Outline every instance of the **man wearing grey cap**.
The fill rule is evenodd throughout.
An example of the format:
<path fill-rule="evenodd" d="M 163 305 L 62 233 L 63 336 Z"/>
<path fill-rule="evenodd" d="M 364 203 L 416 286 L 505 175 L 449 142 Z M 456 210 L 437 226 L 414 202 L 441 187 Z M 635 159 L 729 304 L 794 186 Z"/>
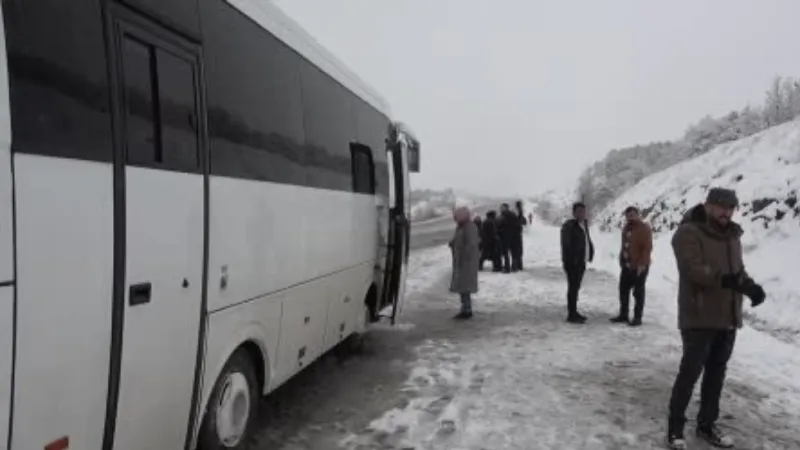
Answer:
<path fill-rule="evenodd" d="M 686 442 L 684 438 L 685 413 L 695 385 L 702 372 L 700 409 L 697 418 L 696 435 L 717 448 L 733 448 L 733 441 L 715 425 L 719 415 L 719 403 L 728 361 L 733 351 L 737 329 L 742 326 L 742 311 L 743 295 L 749 298 L 753 307 L 761 304 L 765 298 L 764 290 L 748 276 L 742 258 L 741 227 L 731 219 L 738 204 L 736 193 L 730 189 L 712 188 L 709 192 L 705 203 L 693 207 L 685 216 L 671 239 L 679 272 L 678 309 L 678 322 L 683 344 L 683 353 L 679 371 L 673 387 L 669 408 L 668 441 L 671 449 L 686 449 Z"/>

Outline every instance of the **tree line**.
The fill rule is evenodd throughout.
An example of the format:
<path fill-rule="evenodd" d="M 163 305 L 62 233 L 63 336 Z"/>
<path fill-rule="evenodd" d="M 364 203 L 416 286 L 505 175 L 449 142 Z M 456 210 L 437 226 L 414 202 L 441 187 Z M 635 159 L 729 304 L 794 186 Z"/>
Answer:
<path fill-rule="evenodd" d="M 581 173 L 577 185 L 577 195 L 589 208 L 590 214 L 598 212 L 631 187 L 649 175 L 658 172 L 687 159 L 706 153 L 718 145 L 750 136 L 771 127 L 791 121 L 800 115 L 800 79 L 778 77 L 772 82 L 761 105 L 754 106 L 750 105 L 718 117 L 706 116 L 689 126 L 681 138 L 674 141 L 655 142 L 612 150 L 601 160 L 596 162 Z"/>

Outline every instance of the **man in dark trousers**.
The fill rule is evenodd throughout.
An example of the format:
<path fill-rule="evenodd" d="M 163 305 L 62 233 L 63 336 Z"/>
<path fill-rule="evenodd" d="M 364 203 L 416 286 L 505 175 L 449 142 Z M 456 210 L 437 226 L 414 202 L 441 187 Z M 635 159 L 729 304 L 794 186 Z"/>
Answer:
<path fill-rule="evenodd" d="M 487 260 L 491 261 L 494 273 L 502 271 L 500 256 L 500 242 L 497 229 L 497 212 L 492 210 L 487 213 L 482 225 L 481 234 L 481 251 L 480 268 L 482 271 L 484 262 Z"/>
<path fill-rule="evenodd" d="M 614 323 L 627 323 L 631 326 L 640 326 L 642 322 L 642 317 L 645 300 L 645 286 L 650 266 L 652 247 L 652 231 L 649 225 L 643 221 L 637 208 L 630 205 L 624 212 L 626 219 L 621 235 L 621 247 L 619 257 L 621 269 L 619 281 L 619 299 L 620 305 L 619 314 L 610 321 Z M 633 319 L 629 321 L 629 303 L 632 289 L 635 302 Z"/>
<path fill-rule="evenodd" d="M 516 214 L 511 211 L 508 203 L 503 203 L 501 206 L 500 218 L 498 220 L 498 231 L 500 238 L 501 246 L 500 251 L 503 264 L 503 272 L 508 273 L 519 270 L 516 264 L 512 264 L 512 259 L 515 254 L 515 244 L 519 234 L 521 236 L 521 226 Z"/>
<path fill-rule="evenodd" d="M 762 303 L 766 296 L 763 289 L 750 278 L 745 269 L 741 242 L 742 228 L 730 219 L 738 204 L 736 193 L 729 189 L 714 188 L 709 191 L 705 204 L 694 206 L 686 215 L 674 234 L 672 242 L 679 273 L 678 304 L 678 325 L 681 332 L 683 351 L 679 372 L 674 384 L 669 407 L 668 442 L 671 449 L 685 449 L 684 426 L 686 421 L 685 412 L 698 379 L 703 372 L 700 407 L 697 417 L 697 435 L 714 447 L 733 448 L 732 439 L 724 434 L 716 425 L 719 415 L 719 404 L 728 362 L 733 350 L 737 331 L 742 325 L 743 294 L 749 298 L 753 307 Z"/>
<path fill-rule="evenodd" d="M 561 228 L 561 252 L 563 268 L 567 276 L 568 285 L 567 300 L 568 312 L 567 323 L 582 324 L 588 319 L 577 311 L 578 296 L 585 271 L 587 262 L 592 262 L 594 254 L 594 247 L 590 236 L 586 214 L 586 206 L 579 202 L 573 205 L 573 218 L 566 221 Z"/>

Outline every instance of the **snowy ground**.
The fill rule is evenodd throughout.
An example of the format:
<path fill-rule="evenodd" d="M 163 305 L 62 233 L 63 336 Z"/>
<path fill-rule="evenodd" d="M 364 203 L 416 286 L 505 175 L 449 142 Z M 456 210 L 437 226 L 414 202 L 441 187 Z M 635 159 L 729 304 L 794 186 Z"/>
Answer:
<path fill-rule="evenodd" d="M 655 254 L 657 265 L 662 275 L 674 280 L 675 272 L 669 240 L 675 227 L 687 209 L 704 200 L 709 187 L 725 187 L 737 190 L 741 206 L 735 217 L 745 230 L 742 241 L 745 252 L 745 262 L 751 275 L 766 288 L 770 301 L 747 315 L 750 324 L 779 338 L 800 345 L 800 279 L 796 271 L 797 251 L 800 245 L 800 119 L 767 130 L 747 138 L 720 145 L 707 153 L 645 178 L 621 196 L 596 218 L 596 223 L 615 228 L 625 206 L 636 205 L 643 209 L 658 235 Z"/>
<path fill-rule="evenodd" d="M 270 401 L 271 422 L 261 436 L 257 449 L 410 449 L 423 450 L 650 449 L 663 448 L 666 403 L 681 352 L 675 322 L 674 283 L 654 272 L 643 327 L 612 326 L 607 320 L 616 310 L 616 276 L 610 256 L 617 244 L 608 236 L 598 236 L 598 268 L 588 271 L 580 305 L 591 321 L 583 327 L 565 324 L 564 278 L 559 268 L 557 228 L 534 227 L 527 232 L 524 272 L 511 275 L 481 273 L 481 292 L 475 299 L 476 316 L 472 321 L 460 323 L 449 319 L 457 311 L 457 300 L 446 292 L 450 253 L 443 247 L 413 253 L 402 326 L 391 331 L 381 326 L 370 335 L 365 354 L 341 361 L 328 358 L 307 370 Z M 800 377 L 796 376 L 800 361 L 800 348 L 748 327 L 740 334 L 723 400 L 724 422 L 743 449 L 800 449 Z M 697 404 L 690 406 L 690 417 L 695 413 Z"/>

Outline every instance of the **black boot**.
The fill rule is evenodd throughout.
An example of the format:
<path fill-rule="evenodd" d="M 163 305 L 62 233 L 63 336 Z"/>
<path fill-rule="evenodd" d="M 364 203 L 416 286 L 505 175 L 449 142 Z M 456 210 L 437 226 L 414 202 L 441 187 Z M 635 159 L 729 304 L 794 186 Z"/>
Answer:
<path fill-rule="evenodd" d="M 711 446 L 719 448 L 733 448 L 734 444 L 732 439 L 724 434 L 717 426 L 713 425 L 709 426 L 698 426 L 696 432 L 697 436 L 705 441 Z"/>
<path fill-rule="evenodd" d="M 642 319 L 639 317 L 635 317 L 634 319 L 630 321 L 629 326 L 634 327 L 638 327 L 642 325 Z"/>
<path fill-rule="evenodd" d="M 567 320 L 568 323 L 577 324 L 585 324 L 587 319 L 585 316 L 582 316 L 577 313 L 573 313 L 568 315 Z"/>
<path fill-rule="evenodd" d="M 622 314 L 622 313 L 610 319 L 610 322 L 615 323 L 628 323 L 629 319 L 628 315 L 626 314 Z"/>

